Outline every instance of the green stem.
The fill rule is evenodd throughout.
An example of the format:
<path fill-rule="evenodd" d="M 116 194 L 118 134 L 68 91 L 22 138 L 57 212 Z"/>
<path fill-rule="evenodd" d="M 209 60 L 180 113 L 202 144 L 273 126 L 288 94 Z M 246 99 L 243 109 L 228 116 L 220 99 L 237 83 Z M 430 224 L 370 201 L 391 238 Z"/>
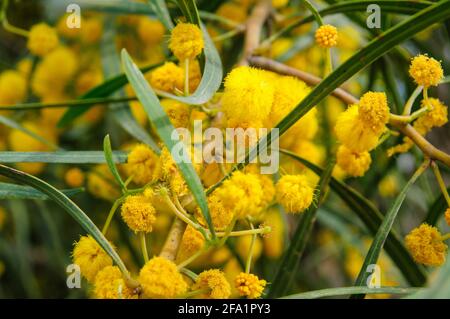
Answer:
<path fill-rule="evenodd" d="M 340 287 L 338 288 L 331 288 L 319 290 L 312 291 L 291 295 L 285 296 L 280 299 L 314 299 L 335 296 L 340 296 L 345 295 L 362 293 L 369 294 L 412 294 L 424 288 L 412 288 L 390 287 L 371 288 L 365 287 Z"/>
<path fill-rule="evenodd" d="M 186 268 L 183 268 L 179 269 L 179 271 L 187 276 L 194 281 L 196 281 L 196 280 L 198 276 L 198 275 L 193 272 L 190 270 Z"/>
<path fill-rule="evenodd" d="M 438 165 L 433 161 L 431 165 L 435 176 L 436 176 L 437 181 L 440 189 L 447 203 L 448 207 L 450 207 L 450 197 L 439 169 Z"/>
<path fill-rule="evenodd" d="M 139 235 L 141 247 L 142 252 L 145 263 L 147 263 L 149 261 L 149 257 L 147 247 L 146 240 L 146 236 L 144 232 L 140 232 Z"/>
<path fill-rule="evenodd" d="M 322 26 L 324 24 L 321 16 L 317 9 L 307 0 L 302 0 L 302 1 L 308 9 L 313 14 L 314 18 L 318 24 L 320 26 Z"/>
<path fill-rule="evenodd" d="M 411 113 L 412 107 L 415 101 L 422 91 L 423 90 L 423 86 L 418 86 L 413 92 L 409 98 L 404 108 L 403 115 L 408 115 Z"/>
<path fill-rule="evenodd" d="M 251 266 L 253 254 L 255 242 L 256 240 L 256 234 L 253 234 L 252 237 L 248 255 L 246 263 L 245 270 L 246 273 L 250 273 Z M 254 229 L 254 228 L 253 224 L 249 221 L 249 224 L 252 230 Z"/>
<path fill-rule="evenodd" d="M 184 268 L 187 266 L 204 253 L 208 250 L 208 245 L 205 245 L 204 247 L 200 249 L 191 256 L 182 262 L 178 265 L 177 266 L 178 269 Z"/>
<path fill-rule="evenodd" d="M 105 235 L 106 235 L 113 217 L 116 211 L 123 201 L 125 197 L 123 196 L 115 201 L 110 211 L 106 220 L 104 226 L 102 230 L 102 234 Z"/>

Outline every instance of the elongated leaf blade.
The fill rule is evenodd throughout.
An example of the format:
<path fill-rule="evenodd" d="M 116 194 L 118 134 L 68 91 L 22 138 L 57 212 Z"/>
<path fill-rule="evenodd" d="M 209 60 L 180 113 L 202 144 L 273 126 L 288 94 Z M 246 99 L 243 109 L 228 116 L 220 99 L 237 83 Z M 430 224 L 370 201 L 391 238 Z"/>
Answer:
<path fill-rule="evenodd" d="M 76 164 L 94 164 L 105 163 L 104 153 L 101 151 L 68 151 L 46 152 L 10 152 L 0 152 L 0 163 L 53 163 Z M 127 159 L 127 153 L 122 151 L 116 151 L 112 153 L 113 162 L 118 163 L 125 163 Z"/>
<path fill-rule="evenodd" d="M 176 131 L 160 104 L 159 100 L 149 85 L 142 73 L 133 62 L 125 49 L 122 52 L 122 60 L 124 69 L 127 76 L 146 112 L 150 121 L 154 126 L 159 136 L 167 148 L 171 151 L 180 142 Z M 212 234 L 215 234 L 208 208 L 205 193 L 202 184 L 191 163 L 183 161 L 178 162 L 176 164 L 198 204 L 209 227 Z M 172 139 L 172 135 L 176 136 L 175 140 Z M 184 148 L 184 144 L 180 146 Z"/>
<path fill-rule="evenodd" d="M 147 0 L 150 6 L 157 16 L 159 20 L 163 23 L 166 28 L 166 29 L 171 30 L 174 26 L 174 25 L 172 21 L 165 1 L 163 0 Z"/>
<path fill-rule="evenodd" d="M 106 135 L 104 139 L 103 145 L 104 147 L 104 154 L 108 167 L 115 179 L 119 185 L 123 190 L 127 188 L 126 187 L 120 175 L 114 162 L 112 150 L 109 135 Z"/>
<path fill-rule="evenodd" d="M 362 293 L 367 294 L 391 294 L 406 295 L 413 294 L 419 292 L 423 290 L 423 288 L 418 288 L 386 287 L 375 288 L 363 287 L 359 287 L 345 287 L 333 288 L 311 291 L 303 293 L 295 294 L 283 297 L 280 299 L 315 299 L 335 296 L 339 296 Z"/>

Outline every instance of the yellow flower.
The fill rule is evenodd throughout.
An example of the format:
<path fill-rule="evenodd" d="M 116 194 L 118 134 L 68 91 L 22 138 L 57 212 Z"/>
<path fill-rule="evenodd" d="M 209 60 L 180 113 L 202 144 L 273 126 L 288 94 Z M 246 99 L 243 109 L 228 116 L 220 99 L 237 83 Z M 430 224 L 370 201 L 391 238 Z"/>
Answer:
<path fill-rule="evenodd" d="M 415 121 L 413 125 L 416 130 L 422 135 L 426 135 L 432 128 L 436 127 L 440 127 L 444 125 L 448 122 L 448 113 L 447 106 L 442 103 L 439 99 L 433 98 L 429 98 L 421 101 L 421 106 L 424 107 L 431 106 L 432 108 L 431 110 L 420 117 Z"/>
<path fill-rule="evenodd" d="M 217 269 L 212 269 L 200 273 L 191 289 L 194 290 L 211 289 L 208 292 L 198 295 L 199 298 L 223 299 L 227 299 L 231 294 L 231 288 L 229 283 L 225 277 L 224 273 Z"/>
<path fill-rule="evenodd" d="M 385 92 L 367 92 L 361 97 L 359 105 L 359 115 L 361 119 L 366 125 L 367 127 L 372 129 L 375 133 L 380 134 L 385 130 L 385 126 L 389 120 L 389 109 Z"/>
<path fill-rule="evenodd" d="M 235 284 L 236 288 L 241 296 L 245 296 L 251 299 L 255 299 L 261 296 L 263 292 L 267 282 L 264 280 L 260 280 L 256 275 L 247 273 L 240 273 L 235 279 Z"/>
<path fill-rule="evenodd" d="M 78 168 L 74 167 L 67 170 L 64 177 L 65 181 L 68 186 L 76 188 L 76 187 L 80 187 L 84 184 L 85 176 L 82 170 Z"/>
<path fill-rule="evenodd" d="M 74 39 L 78 37 L 80 33 L 80 28 L 69 28 L 67 21 L 73 18 L 68 15 L 70 14 L 64 14 L 58 21 L 56 28 L 59 35 L 65 38 L 70 39 Z M 83 24 L 82 20 L 81 19 L 81 24 Z"/>
<path fill-rule="evenodd" d="M 133 176 L 133 180 L 136 184 L 141 185 L 145 185 L 153 180 L 153 175 L 157 165 L 158 161 L 158 157 L 153 151 L 150 147 L 144 144 L 139 144 L 132 149 L 128 156 L 127 164 L 125 166 L 126 171 L 128 176 Z"/>
<path fill-rule="evenodd" d="M 261 185 L 263 193 L 262 201 L 260 205 L 261 209 L 263 209 L 270 205 L 274 199 L 275 195 L 276 192 L 274 183 L 272 178 L 267 175 L 258 175 Z"/>
<path fill-rule="evenodd" d="M 350 150 L 344 145 L 340 145 L 337 151 L 337 164 L 349 175 L 355 177 L 360 177 L 364 175 L 369 168 L 371 163 L 371 157 L 369 152 L 365 151 L 360 153 L 358 152 L 354 152 Z"/>
<path fill-rule="evenodd" d="M 93 291 L 95 298 L 100 299 L 137 299 L 138 295 L 132 289 L 127 286 L 120 270 L 117 266 L 107 266 L 98 272 L 95 278 Z"/>
<path fill-rule="evenodd" d="M 190 109 L 188 105 L 175 100 L 169 99 L 162 99 L 160 102 L 164 110 L 168 116 L 172 124 L 176 128 L 187 128 L 189 124 L 190 114 Z"/>
<path fill-rule="evenodd" d="M 121 210 L 121 214 L 123 219 L 130 229 L 136 232 L 145 232 L 147 233 L 152 231 L 152 227 L 156 220 L 156 211 L 152 203 L 151 198 L 143 195 L 131 195 L 126 197 L 125 201 L 122 206 Z"/>
<path fill-rule="evenodd" d="M 175 92 L 176 89 L 183 90 L 184 80 L 184 73 L 183 69 L 171 62 L 166 62 L 165 64 L 157 68 L 150 73 L 150 83 L 153 88 L 159 90 L 169 92 Z"/>
<path fill-rule="evenodd" d="M 305 175 L 284 175 L 279 180 L 276 185 L 276 196 L 277 202 L 281 204 L 285 210 L 289 213 L 300 213 L 307 209 L 313 202 L 314 192 L 313 188 L 309 185 L 309 181 Z"/>
<path fill-rule="evenodd" d="M 450 227 L 450 208 L 446 208 L 448 209 L 445 211 L 445 220 L 448 226 L 449 225 Z"/>
<path fill-rule="evenodd" d="M 205 240 L 204 236 L 198 231 L 192 227 L 193 226 L 188 225 L 182 237 L 181 243 L 178 251 L 177 258 L 177 262 L 182 262 L 190 257 L 204 246 Z"/>
<path fill-rule="evenodd" d="M 213 194 L 208 197 L 208 206 L 210 213 L 212 222 L 216 230 L 222 230 L 226 229 L 233 219 L 234 215 L 234 212 L 230 205 L 225 205 L 224 201 L 226 198 L 221 199 L 224 194 L 221 194 L 219 197 L 215 191 Z M 199 221 L 202 225 L 206 226 L 206 222 L 199 207 L 196 211 L 196 216 Z"/>
<path fill-rule="evenodd" d="M 338 117 L 335 127 L 335 132 L 338 140 L 348 148 L 356 152 L 361 152 L 373 150 L 377 145 L 379 136 L 364 123 L 359 116 L 358 105 L 352 105 Z"/>
<path fill-rule="evenodd" d="M 99 271 L 108 266 L 112 266 L 112 259 L 100 246 L 90 235 L 86 236 L 82 236 L 78 242 L 75 245 L 72 256 L 73 256 L 73 262 L 79 266 L 82 274 L 90 283 L 94 282 L 96 276 Z"/>
<path fill-rule="evenodd" d="M 436 227 L 431 226 L 427 224 L 423 224 L 412 230 L 405 238 L 405 243 L 407 248 L 416 262 L 429 266 L 441 266 L 445 261 L 448 246 L 441 240 L 441 234 Z"/>
<path fill-rule="evenodd" d="M 250 123 L 261 122 L 266 120 L 271 110 L 274 97 L 274 88 L 272 84 L 269 80 L 266 72 L 258 69 L 243 66 L 234 69 L 228 75 L 225 80 L 225 87 L 222 99 L 222 109 L 228 120 L 228 125 L 235 127 L 243 127 L 242 123 Z"/>
<path fill-rule="evenodd" d="M 192 60 L 201 53 L 204 47 L 203 35 L 199 27 L 193 24 L 189 23 L 179 23 L 172 31 L 171 36 L 169 42 L 169 48 L 180 61 L 187 60 L 185 59 Z"/>
<path fill-rule="evenodd" d="M 412 59 L 409 71 L 410 75 L 418 85 L 424 86 L 426 88 L 432 86 L 437 86 L 443 77 L 443 70 L 440 62 L 436 60 L 425 55 L 418 55 Z"/>
<path fill-rule="evenodd" d="M 26 83 L 26 79 L 24 75 L 17 71 L 8 70 L 0 74 L 0 104 L 6 105 L 15 104 L 21 102 L 25 99 L 27 86 Z"/>
<path fill-rule="evenodd" d="M 103 25 L 101 20 L 96 18 L 90 18 L 88 19 L 84 19 L 82 23 L 81 32 L 81 39 L 85 44 L 89 44 L 89 45 L 97 43 L 100 39 L 103 31 Z"/>
<path fill-rule="evenodd" d="M 277 259 L 282 255 L 284 247 L 284 231 L 285 226 L 281 215 L 277 208 L 272 208 L 268 210 L 265 216 L 264 224 L 270 227 L 272 231 L 263 237 L 263 245 L 265 257 L 266 256 L 273 259 Z"/>
<path fill-rule="evenodd" d="M 182 276 L 179 272 L 176 265 L 172 262 L 162 257 L 154 257 L 149 261 L 147 262 L 140 272 L 139 281 L 146 297 L 153 298 L 172 298 L 184 294 L 187 290 L 187 285 Z"/>
<path fill-rule="evenodd" d="M 338 37 L 338 33 L 337 28 L 331 25 L 322 25 L 316 30 L 315 37 L 316 43 L 320 46 L 324 48 L 329 48 L 333 47 L 337 45 Z"/>
<path fill-rule="evenodd" d="M 255 216 L 261 212 L 264 193 L 262 188 L 261 181 L 257 175 L 253 173 L 244 173 L 236 170 L 229 179 L 224 182 L 214 193 L 222 203 L 223 207 L 227 210 L 233 211 L 238 218 L 243 218 L 248 215 Z"/>
<path fill-rule="evenodd" d="M 164 25 L 160 21 L 146 17 L 139 17 L 139 23 L 137 27 L 137 32 L 140 39 L 147 45 L 155 45 L 159 44 L 162 40 L 164 36 L 165 30 Z"/>
<path fill-rule="evenodd" d="M 47 54 L 56 48 L 59 44 L 59 40 L 55 29 L 51 27 L 44 23 L 40 23 L 33 26 L 30 31 L 28 39 L 27 46 L 31 53 L 38 56 L 43 56 Z"/>

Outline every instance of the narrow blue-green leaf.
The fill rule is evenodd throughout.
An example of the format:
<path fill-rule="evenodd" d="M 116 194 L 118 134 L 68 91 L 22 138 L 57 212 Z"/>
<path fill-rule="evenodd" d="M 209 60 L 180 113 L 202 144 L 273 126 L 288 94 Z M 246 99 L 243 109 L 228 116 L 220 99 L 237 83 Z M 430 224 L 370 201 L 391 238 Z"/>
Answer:
<path fill-rule="evenodd" d="M 205 27 L 201 25 L 205 45 L 204 48 L 205 64 L 202 78 L 198 87 L 194 93 L 188 96 L 179 96 L 164 92 L 157 92 L 162 96 L 176 100 L 186 104 L 197 105 L 204 104 L 210 100 L 220 87 L 223 75 L 222 65 L 220 57 Z"/>
<path fill-rule="evenodd" d="M 178 144 L 183 149 L 185 148 L 183 143 L 179 141 L 178 134 L 161 106 L 158 98 L 149 85 L 142 73 L 133 62 L 124 48 L 122 54 L 122 61 L 125 72 L 148 116 L 150 121 L 154 126 L 159 136 L 167 148 L 171 150 Z M 190 162 L 182 161 L 176 164 L 180 171 L 199 206 L 213 236 L 215 234 L 206 200 L 206 196 L 203 187 L 199 178 Z M 172 138 L 172 134 L 177 137 L 174 141 Z M 183 154 L 189 154 L 184 151 Z"/>
<path fill-rule="evenodd" d="M 391 230 L 399 210 L 405 198 L 408 191 L 411 186 L 423 172 L 428 167 L 429 163 L 427 162 L 426 164 L 422 164 L 419 168 L 413 175 L 396 198 L 393 204 L 385 216 L 373 240 L 357 278 L 355 282 L 355 286 L 364 286 L 371 273 L 367 271 L 369 265 L 376 264 L 379 256 L 386 240 Z M 365 295 L 354 295 L 355 298 L 363 298 Z"/>
<path fill-rule="evenodd" d="M 125 184 L 122 179 L 120 175 L 114 162 L 110 140 L 109 135 L 106 135 L 104 139 L 103 145 L 104 149 L 104 155 L 109 169 L 122 190 L 125 190 L 126 188 Z"/>
<path fill-rule="evenodd" d="M 188 22 L 198 25 L 201 25 L 199 13 L 198 11 L 194 0 L 176 0 L 176 2 L 180 8 L 183 14 L 186 18 Z"/>
<path fill-rule="evenodd" d="M 46 200 L 50 199 L 48 196 L 37 190 L 31 187 L 1 182 L 0 183 L 0 199 L 27 199 Z M 71 197 L 80 193 L 84 192 L 84 188 L 74 188 L 76 189 L 59 190 L 64 194 L 69 197 Z"/>
<path fill-rule="evenodd" d="M 86 232 L 92 236 L 113 260 L 124 274 L 128 272 L 123 262 L 115 250 L 101 232 L 84 212 L 71 200 L 64 194 L 46 182 L 38 178 L 24 172 L 0 164 L 0 174 L 20 183 L 33 187 L 49 197 L 74 218 Z"/>
<path fill-rule="evenodd" d="M 338 288 L 331 288 L 306 292 L 302 293 L 285 296 L 279 299 L 315 299 L 327 297 L 348 295 L 353 294 L 389 294 L 406 295 L 415 293 L 424 289 L 422 288 L 418 288 L 386 287 L 375 288 L 361 287 L 340 287 Z"/>
<path fill-rule="evenodd" d="M 20 131 L 38 141 L 46 145 L 52 149 L 58 149 L 58 146 L 39 135 L 33 132 L 22 126 L 22 125 L 7 117 L 0 115 L 0 123 L 13 129 L 15 129 Z"/>
<path fill-rule="evenodd" d="M 104 153 L 101 151 L 68 151 L 46 152 L 11 152 L 8 151 L 4 152 L 0 152 L 0 163 L 54 163 L 77 164 L 92 164 L 105 163 Z M 127 159 L 127 153 L 122 151 L 116 151 L 111 155 L 115 163 L 125 163 Z"/>
<path fill-rule="evenodd" d="M 160 22 L 162 22 L 166 28 L 166 29 L 170 30 L 173 29 L 174 25 L 171 18 L 165 1 L 163 0 L 147 0 L 148 3 L 157 16 Z"/>

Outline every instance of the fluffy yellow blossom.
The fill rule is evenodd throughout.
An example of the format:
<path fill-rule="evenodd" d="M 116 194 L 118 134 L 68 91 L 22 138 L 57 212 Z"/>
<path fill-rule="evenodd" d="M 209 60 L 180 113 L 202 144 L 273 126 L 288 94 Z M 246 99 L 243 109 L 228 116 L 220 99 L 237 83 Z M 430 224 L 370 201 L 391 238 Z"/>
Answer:
<path fill-rule="evenodd" d="M 275 208 L 271 208 L 265 215 L 264 224 L 270 227 L 272 231 L 263 237 L 263 248 L 265 256 L 273 259 L 277 259 L 282 255 L 284 246 L 284 241 L 285 227 L 282 216 L 279 211 Z"/>
<path fill-rule="evenodd" d="M 221 187 L 215 190 L 214 194 L 216 194 L 222 203 L 224 208 L 234 212 L 237 218 L 242 218 L 248 215 L 254 216 L 260 213 L 262 208 L 261 204 L 263 200 L 264 193 L 262 188 L 261 181 L 257 175 L 253 173 L 244 173 L 236 170 L 229 179 L 224 182 Z"/>
<path fill-rule="evenodd" d="M 448 246 L 441 240 L 441 234 L 436 227 L 431 226 L 427 224 L 423 224 L 412 230 L 405 238 L 405 243 L 407 248 L 416 262 L 429 266 L 441 266 L 445 261 Z"/>
<path fill-rule="evenodd" d="M 94 167 L 94 169 L 89 172 L 87 176 L 87 188 L 90 193 L 95 196 L 107 200 L 116 200 L 120 196 L 120 192 L 115 186 L 114 178 L 111 173 L 107 165 L 102 164 Z"/>
<path fill-rule="evenodd" d="M 436 60 L 425 55 L 418 55 L 412 59 L 409 71 L 410 75 L 418 85 L 424 86 L 426 88 L 432 86 L 437 86 L 443 77 L 443 70 L 440 62 Z"/>
<path fill-rule="evenodd" d="M 139 280 L 145 296 L 151 298 L 172 298 L 184 294 L 187 290 L 188 287 L 182 276 L 179 272 L 176 265 L 172 262 L 162 257 L 154 257 L 148 261 L 140 271 Z"/>
<path fill-rule="evenodd" d="M 169 99 L 162 99 L 161 104 L 164 110 L 168 116 L 172 124 L 176 128 L 187 128 L 189 124 L 190 114 L 190 109 L 188 105 L 175 100 Z"/>
<path fill-rule="evenodd" d="M 444 125 L 448 122 L 448 111 L 447 106 L 442 103 L 439 99 L 433 98 L 429 98 L 421 101 L 421 107 L 431 107 L 432 109 L 428 112 L 423 115 L 416 120 L 413 125 L 414 127 L 420 134 L 425 135 L 434 127 L 440 127 Z"/>
<path fill-rule="evenodd" d="M 158 161 L 158 157 L 153 151 L 150 147 L 144 144 L 140 144 L 135 146 L 129 154 L 127 162 L 125 166 L 126 171 L 129 176 L 133 176 L 133 180 L 136 184 L 141 185 L 145 185 L 153 180 L 153 175 L 157 165 Z"/>
<path fill-rule="evenodd" d="M 84 172 L 81 169 L 74 167 L 66 171 L 64 178 L 65 181 L 68 186 L 73 187 L 73 188 L 80 187 L 84 184 L 85 176 Z"/>
<path fill-rule="evenodd" d="M 250 299 L 254 299 L 259 298 L 262 294 L 267 283 L 265 280 L 260 280 L 256 275 L 247 273 L 240 273 L 235 279 L 235 286 L 241 296 L 245 296 Z"/>
<path fill-rule="evenodd" d="M 359 115 L 362 121 L 377 134 L 381 134 L 385 130 L 385 126 L 389 120 L 389 109 L 385 92 L 367 92 L 361 97 L 359 105 Z"/>
<path fill-rule="evenodd" d="M 266 175 L 258 175 L 261 185 L 263 193 L 262 201 L 260 205 L 261 209 L 263 209 L 270 205 L 274 199 L 275 195 L 276 192 L 275 187 L 273 180 L 270 176 Z"/>
<path fill-rule="evenodd" d="M 284 175 L 279 180 L 276 185 L 276 198 L 277 202 L 281 204 L 285 210 L 289 213 L 301 213 L 311 205 L 313 201 L 314 195 L 314 191 L 305 175 Z"/>
<path fill-rule="evenodd" d="M 337 164 L 349 175 L 355 177 L 360 177 L 364 175 L 369 168 L 371 163 L 371 157 L 369 152 L 365 151 L 360 153 L 358 152 L 354 152 L 350 150 L 344 145 L 340 145 L 337 151 Z"/>
<path fill-rule="evenodd" d="M 100 246 L 90 235 L 86 236 L 82 236 L 78 242 L 75 245 L 72 256 L 74 264 L 77 264 L 80 268 L 82 274 L 89 282 L 93 283 L 98 272 L 104 268 L 112 265 L 112 259 Z"/>
<path fill-rule="evenodd" d="M 78 37 L 80 33 L 80 28 L 69 28 L 68 24 L 69 20 L 73 18 L 68 15 L 70 14 L 65 14 L 59 19 L 57 24 L 56 27 L 58 34 L 64 38 L 70 39 L 74 39 Z M 82 25 L 83 24 L 82 19 L 80 21 Z"/>
<path fill-rule="evenodd" d="M 261 122 L 266 120 L 271 110 L 274 99 L 274 88 L 267 76 L 267 72 L 249 67 L 244 66 L 233 69 L 228 75 L 225 80 L 225 87 L 222 99 L 222 109 L 228 120 L 228 124 L 232 127 L 242 127 L 242 123 L 246 123 Z"/>
<path fill-rule="evenodd" d="M 136 232 L 145 232 L 147 233 L 152 231 L 152 227 L 156 220 L 156 211 L 152 203 L 151 198 L 143 195 L 131 195 L 126 197 L 125 201 L 122 206 L 121 210 L 121 214 L 123 219 L 130 229 Z"/>
<path fill-rule="evenodd" d="M 184 73 L 183 69 L 171 62 L 166 62 L 165 64 L 157 68 L 150 73 L 150 83 L 153 88 L 163 91 L 170 92 L 174 92 L 176 89 L 181 90 L 183 89 L 184 81 Z"/>
<path fill-rule="evenodd" d="M 191 289 L 194 290 L 210 289 L 209 292 L 198 295 L 198 297 L 204 299 L 208 298 L 213 299 L 227 299 L 231 294 L 231 287 L 225 276 L 223 272 L 217 269 L 211 269 L 200 273 Z"/>
<path fill-rule="evenodd" d="M 450 227 L 450 208 L 446 208 L 448 209 L 445 211 L 444 217 L 445 215 L 445 220 L 448 226 L 449 225 Z"/>
<path fill-rule="evenodd" d="M 18 71 L 26 78 L 28 78 L 31 73 L 33 66 L 33 62 L 32 60 L 28 58 L 24 58 L 19 61 L 16 66 L 17 71 Z"/>
<path fill-rule="evenodd" d="M 59 42 L 58 36 L 55 29 L 44 23 L 40 23 L 33 26 L 30 31 L 28 39 L 27 46 L 31 53 L 38 56 L 43 56 L 47 54 L 53 50 L 58 46 Z"/>
<path fill-rule="evenodd" d="M 47 96 L 56 92 L 62 92 L 75 73 L 78 67 L 78 60 L 75 54 L 69 49 L 65 47 L 59 47 L 44 57 L 44 59 L 38 64 L 34 73 L 33 74 L 31 86 L 33 91 L 37 96 L 42 97 Z"/>
<path fill-rule="evenodd" d="M 189 224 L 183 234 L 177 256 L 177 262 L 181 262 L 187 259 L 204 246 L 205 240 L 204 236 L 198 231 L 191 226 Z"/>
<path fill-rule="evenodd" d="M 0 105 L 6 105 L 15 104 L 21 102 L 25 99 L 26 93 L 26 79 L 24 75 L 17 71 L 10 70 L 4 72 L 0 74 Z"/>
<path fill-rule="evenodd" d="M 150 45 L 156 45 L 161 42 L 164 36 L 165 30 L 164 26 L 159 20 L 149 18 L 144 16 L 139 18 L 139 23 L 137 28 L 138 36 L 145 44 Z"/>
<path fill-rule="evenodd" d="M 95 278 L 93 291 L 95 298 L 100 299 L 137 299 L 138 295 L 132 289 L 127 286 L 120 270 L 117 266 L 107 266 L 98 272 Z"/>
<path fill-rule="evenodd" d="M 331 25 L 322 25 L 316 30 L 315 37 L 316 43 L 320 46 L 324 48 L 329 48 L 333 47 L 337 45 L 338 37 L 338 33 L 337 28 Z"/>
<path fill-rule="evenodd" d="M 169 48 L 180 61 L 187 60 L 185 59 L 192 60 L 201 53 L 204 47 L 204 44 L 202 32 L 199 27 L 193 24 L 189 23 L 179 23 L 172 31 L 171 36 L 169 42 Z"/>
<path fill-rule="evenodd" d="M 379 137 L 373 130 L 369 129 L 366 125 L 360 118 L 358 109 L 358 105 L 352 105 L 338 117 L 335 127 L 335 132 L 338 140 L 348 148 L 356 152 L 360 152 L 369 151 L 373 149 L 377 146 Z"/>
<path fill-rule="evenodd" d="M 233 209 L 229 207 L 231 205 L 227 205 L 222 201 L 227 199 L 226 198 L 222 199 L 222 197 L 218 196 L 216 192 L 208 197 L 208 205 L 211 217 L 211 219 L 215 229 L 222 230 L 226 229 L 233 219 L 235 215 Z M 200 209 L 198 208 L 196 211 L 196 216 L 199 221 L 202 225 L 206 226 L 206 222 L 204 219 Z"/>

